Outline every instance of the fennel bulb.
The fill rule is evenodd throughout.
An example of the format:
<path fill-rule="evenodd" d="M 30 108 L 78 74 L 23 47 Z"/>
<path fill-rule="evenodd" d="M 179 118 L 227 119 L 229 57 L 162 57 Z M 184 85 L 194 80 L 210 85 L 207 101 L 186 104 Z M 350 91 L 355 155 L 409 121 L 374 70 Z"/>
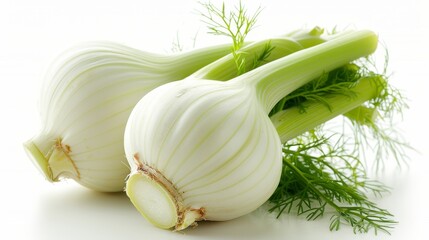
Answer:
<path fill-rule="evenodd" d="M 361 57 L 371 54 L 377 48 L 377 36 L 369 31 L 356 31 L 338 35 L 330 41 L 293 53 L 225 82 L 204 79 L 197 73 L 184 80 L 165 84 L 146 94 L 133 109 L 126 127 L 124 140 L 125 152 L 132 171 L 126 186 L 127 195 L 143 216 L 154 225 L 163 228 L 183 229 L 201 220 L 211 220 L 220 221 L 232 219 L 253 211 L 267 200 L 277 187 L 281 173 L 282 157 L 282 146 L 279 134 L 268 116 L 269 112 L 280 99 L 309 81 L 327 72 Z M 205 67 L 211 69 L 215 63 Z M 205 72 L 205 68 L 198 72 Z"/>
<path fill-rule="evenodd" d="M 47 83 L 42 92 L 41 103 L 41 115 L 43 127 L 39 134 L 24 144 L 25 148 L 33 161 L 49 181 L 55 182 L 65 178 L 73 179 L 80 184 L 94 190 L 106 192 L 122 191 L 125 185 L 125 179 L 130 170 L 123 148 L 123 134 L 128 117 L 133 107 L 146 93 L 163 84 L 185 78 L 199 69 L 218 59 L 215 66 L 198 73 L 200 77 L 218 80 L 227 80 L 237 75 L 233 56 L 230 52 L 230 46 L 224 45 L 216 46 L 168 56 L 149 53 L 112 43 L 95 42 L 79 46 L 65 53 L 47 76 Z M 246 52 L 247 65 L 251 66 L 268 45 L 274 47 L 262 64 L 325 41 L 321 36 L 323 30 L 316 28 L 308 31 L 301 30 L 279 37 L 248 44 L 240 51 Z"/>
<path fill-rule="evenodd" d="M 47 82 L 42 91 L 40 104 L 42 127 L 41 132 L 24 145 L 31 159 L 49 181 L 55 182 L 65 178 L 73 179 L 83 186 L 99 191 L 111 192 L 122 191 L 124 187 L 124 181 L 130 170 L 124 156 L 123 143 L 123 134 L 126 121 L 133 107 L 143 95 L 159 85 L 185 77 L 209 63 L 229 53 L 229 46 L 222 45 L 169 56 L 154 54 L 137 50 L 118 44 L 106 42 L 92 42 L 77 46 L 64 53 L 51 69 L 46 78 Z"/>

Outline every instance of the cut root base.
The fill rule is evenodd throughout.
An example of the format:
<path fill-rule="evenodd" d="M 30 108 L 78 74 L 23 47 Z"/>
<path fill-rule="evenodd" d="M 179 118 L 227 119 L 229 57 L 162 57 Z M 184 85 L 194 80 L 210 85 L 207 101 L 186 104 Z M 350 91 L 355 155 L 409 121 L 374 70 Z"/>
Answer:
<path fill-rule="evenodd" d="M 185 229 L 190 226 L 196 226 L 196 221 L 204 220 L 205 210 L 203 207 L 195 208 L 188 206 L 184 206 L 181 198 L 174 187 L 162 174 L 155 170 L 141 164 L 140 170 L 130 176 L 127 182 L 126 188 L 126 192 L 131 201 L 140 213 L 150 222 L 154 225 L 160 228 L 167 229 L 173 228 L 178 231 Z"/>
<path fill-rule="evenodd" d="M 48 160 L 44 155 L 39 149 L 34 142 L 30 141 L 26 141 L 28 142 L 24 143 L 24 148 L 26 152 L 28 157 L 29 157 L 36 167 L 43 175 L 48 181 L 53 182 L 54 180 L 52 174 L 52 173 L 49 167 Z"/>
<path fill-rule="evenodd" d="M 131 201 L 140 213 L 150 222 L 154 225 L 161 228 L 168 229 L 176 226 L 178 219 L 178 207 L 175 199 L 167 189 L 160 182 L 141 172 L 131 175 L 127 182 L 126 190 L 127 194 Z"/>

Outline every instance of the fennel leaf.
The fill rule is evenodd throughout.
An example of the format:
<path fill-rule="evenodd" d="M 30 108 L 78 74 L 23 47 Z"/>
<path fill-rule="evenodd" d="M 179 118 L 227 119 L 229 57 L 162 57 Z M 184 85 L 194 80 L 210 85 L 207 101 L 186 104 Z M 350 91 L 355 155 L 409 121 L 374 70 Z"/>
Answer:
<path fill-rule="evenodd" d="M 273 48 L 270 44 L 267 44 L 263 51 L 255 57 L 252 67 L 246 69 L 246 52 L 240 51 L 244 44 L 247 36 L 251 30 L 255 27 L 256 21 L 262 9 L 258 8 L 253 14 L 249 14 L 247 10 L 240 0 L 238 7 L 231 11 L 226 10 L 225 2 L 220 8 L 209 2 L 200 4 L 205 8 L 206 12 L 200 12 L 203 19 L 202 21 L 206 24 L 210 34 L 229 37 L 232 41 L 231 52 L 233 56 L 237 70 L 237 76 L 249 71 L 261 65 L 270 54 Z"/>
<path fill-rule="evenodd" d="M 385 85 L 376 87 L 381 88 L 378 96 L 344 115 L 342 130 L 336 131 L 322 125 L 284 144 L 283 171 L 279 186 L 269 200 L 272 205 L 271 211 L 276 211 L 279 215 L 283 212 L 289 213 L 296 211 L 298 215 L 306 215 L 307 220 L 314 220 L 324 215 L 327 209 L 333 210 L 330 227 L 331 230 L 338 230 L 343 223 L 352 226 L 354 232 L 367 232 L 373 229 L 375 234 L 379 231 L 388 233 L 396 223 L 392 214 L 388 211 L 379 207 L 367 197 L 369 192 L 378 197 L 388 192 L 388 188 L 378 181 L 370 180 L 367 175 L 367 157 L 364 153 L 373 148 L 375 155 L 374 165 L 378 168 L 383 165 L 383 161 L 392 156 L 398 163 L 403 162 L 406 157 L 406 149 L 410 148 L 394 130 L 392 119 L 407 106 L 404 97 L 385 80 Z M 325 104 L 324 96 L 331 94 L 341 94 L 353 97 L 354 92 L 349 89 L 362 78 L 382 78 L 387 80 L 386 66 L 381 74 L 373 70 L 373 62 L 369 58 L 349 64 L 325 74 L 311 82 L 294 91 L 277 104 L 272 113 L 292 107 L 299 107 L 304 114 L 306 110 L 306 104 L 311 101 L 318 101 Z M 329 133 L 331 137 L 324 137 Z"/>
<path fill-rule="evenodd" d="M 332 213 L 330 230 L 338 230 L 342 224 L 347 224 L 353 227 L 353 232 L 367 232 L 372 229 L 376 234 L 378 230 L 388 233 L 396 222 L 392 219 L 393 215 L 386 210 L 378 207 L 365 195 L 369 191 L 379 196 L 388 192 L 388 188 L 381 183 L 367 178 L 362 162 L 355 156 L 349 153 L 346 146 L 341 142 L 332 143 L 328 137 L 313 132 L 298 137 L 291 142 L 284 144 L 283 152 L 284 154 L 282 176 L 278 187 L 270 199 L 272 206 L 271 211 L 276 211 L 279 217 L 282 212 L 290 213 L 295 212 L 299 215 L 305 215 L 307 220 L 315 220 L 328 212 Z"/>

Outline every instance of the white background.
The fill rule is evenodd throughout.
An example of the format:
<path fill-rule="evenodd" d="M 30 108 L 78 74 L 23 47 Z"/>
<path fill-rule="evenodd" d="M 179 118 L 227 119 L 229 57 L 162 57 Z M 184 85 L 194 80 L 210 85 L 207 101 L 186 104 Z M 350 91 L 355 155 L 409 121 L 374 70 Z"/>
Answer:
<path fill-rule="evenodd" d="M 392 235 L 354 234 L 347 226 L 337 233 L 328 231 L 329 216 L 309 223 L 301 217 L 286 215 L 278 220 L 268 215 L 261 209 L 247 216 L 229 222 L 201 224 L 198 228 L 181 233 L 174 233 L 153 228 L 137 213 L 124 194 L 102 194 L 85 189 L 72 182 L 53 184 L 46 182 L 23 152 L 22 143 L 36 133 L 40 125 L 37 108 L 37 100 L 43 75 L 51 61 L 63 50 L 79 42 L 91 40 L 111 40 L 147 51 L 169 53 L 177 35 L 186 46 L 192 46 L 192 38 L 197 34 L 197 45 L 202 46 L 223 41 L 223 39 L 207 35 L 194 10 L 200 8 L 195 0 L 112 1 L 108 0 L 81 0 L 69 1 L 47 0 L 1 0 L 0 5 L 0 101 L 1 105 L 0 144 L 1 150 L 0 185 L 0 239 L 7 239 L 243 239 L 428 239 L 429 213 L 428 196 L 428 139 L 429 133 L 427 129 L 429 49 L 429 9 L 425 0 L 390 1 L 365 0 L 355 1 L 337 0 L 313 1 L 309 0 L 291 1 L 244 1 L 248 8 L 264 7 L 256 29 L 251 37 L 256 38 L 278 35 L 299 27 L 319 25 L 328 29 L 335 27 L 369 28 L 377 32 L 390 51 L 390 68 L 393 72 L 392 83 L 404 91 L 409 100 L 410 109 L 404 112 L 404 121 L 397 126 L 419 153 L 410 153 L 411 162 L 408 168 L 388 170 L 380 178 L 392 188 L 392 193 L 376 201 L 382 207 L 390 210 L 399 222 Z"/>

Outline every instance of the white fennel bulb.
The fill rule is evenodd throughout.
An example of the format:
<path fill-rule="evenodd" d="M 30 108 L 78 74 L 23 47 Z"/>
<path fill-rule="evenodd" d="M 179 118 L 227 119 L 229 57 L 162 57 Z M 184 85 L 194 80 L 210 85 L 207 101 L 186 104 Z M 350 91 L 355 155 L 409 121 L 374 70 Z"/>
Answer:
<path fill-rule="evenodd" d="M 47 82 L 42 91 L 40 105 L 42 128 L 39 134 L 24 144 L 31 158 L 49 181 L 58 181 L 64 178 L 70 178 L 75 180 L 80 184 L 94 190 L 109 192 L 122 191 L 124 187 L 124 180 L 129 172 L 129 167 L 124 156 L 123 143 L 123 134 L 126 121 L 132 109 L 141 97 L 154 88 L 168 82 L 174 81 L 187 76 L 211 62 L 229 53 L 229 47 L 225 45 L 207 48 L 169 56 L 145 52 L 118 44 L 105 42 L 93 42 L 79 45 L 63 54 L 46 78 Z"/>
<path fill-rule="evenodd" d="M 143 97 L 132 111 L 126 127 L 124 140 L 125 152 L 132 171 L 127 181 L 126 192 L 130 199 L 141 214 L 153 224 L 162 228 L 173 228 L 181 230 L 201 220 L 223 221 L 239 217 L 252 211 L 260 206 L 271 196 L 278 184 L 281 172 L 282 160 L 282 146 L 280 137 L 268 115 L 273 106 L 287 94 L 320 75 L 361 57 L 369 55 L 377 48 L 377 36 L 372 31 L 355 31 L 339 35 L 327 42 L 293 53 L 225 82 L 202 79 L 198 73 L 183 80 L 163 85 L 155 89 Z M 212 68 L 215 63 L 204 68 Z"/>
<path fill-rule="evenodd" d="M 130 170 L 123 148 L 124 129 L 131 110 L 144 95 L 153 89 L 166 83 L 183 79 L 201 68 L 216 60 L 216 65 L 198 73 L 201 77 L 219 80 L 228 80 L 237 75 L 234 58 L 230 52 L 230 46 L 226 45 L 215 46 L 172 55 L 162 55 L 145 52 L 113 43 L 96 42 L 81 45 L 65 53 L 47 76 L 47 81 L 41 96 L 41 110 L 42 130 L 24 145 L 30 157 L 48 180 L 55 182 L 67 178 L 73 179 L 80 184 L 94 190 L 106 192 L 122 191 L 125 185 L 125 179 Z M 269 62 L 299 50 L 326 41 L 320 37 L 323 31 L 318 28 L 307 31 L 296 31 L 284 36 L 248 44 L 241 51 L 246 53 L 246 64 L 253 64 L 268 45 L 273 47 L 272 52 L 262 60 Z"/>

